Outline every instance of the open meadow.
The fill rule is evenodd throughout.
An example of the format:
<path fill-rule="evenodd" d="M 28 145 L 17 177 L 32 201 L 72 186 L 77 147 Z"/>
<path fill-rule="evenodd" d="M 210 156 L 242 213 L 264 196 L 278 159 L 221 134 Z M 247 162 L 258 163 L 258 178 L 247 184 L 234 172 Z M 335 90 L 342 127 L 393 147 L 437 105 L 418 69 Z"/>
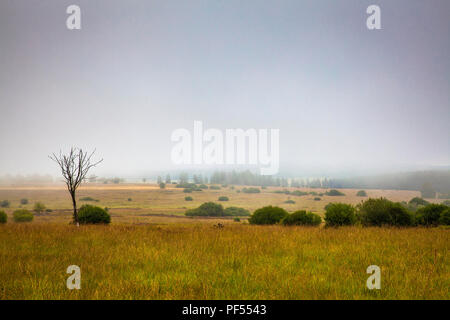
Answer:
<path fill-rule="evenodd" d="M 342 202 L 356 204 L 367 197 L 356 197 L 357 190 L 341 189 L 345 196 L 322 196 L 320 201 L 314 200 L 314 195 L 296 196 L 274 193 L 278 188 L 270 187 L 257 194 L 238 193 L 239 186 L 183 194 L 183 189 L 169 188 L 162 190 L 153 185 L 87 185 L 80 188 L 77 198 L 90 197 L 99 201 L 87 202 L 110 209 L 112 218 L 110 226 L 94 225 L 76 227 L 69 224 L 72 215 L 69 195 L 63 186 L 31 187 L 0 187 L 0 200 L 9 199 L 10 207 L 5 210 L 9 217 L 8 223 L 0 226 L 0 299 L 446 299 L 450 298 L 449 229 L 444 227 L 431 228 L 415 227 L 407 228 L 347 227 L 335 228 L 315 227 L 257 226 L 248 224 L 244 218 L 239 223 L 230 218 L 192 218 L 183 216 L 185 211 L 207 201 L 217 201 L 219 196 L 228 196 L 230 200 L 222 203 L 224 207 L 233 206 L 243 207 L 252 211 L 266 205 L 279 205 L 291 212 L 302 208 L 323 215 L 325 205 L 330 202 Z M 44 203 L 52 212 L 38 216 L 30 223 L 14 223 L 10 214 L 19 207 L 31 209 L 36 201 Z M 420 194 L 414 191 L 366 190 L 370 198 L 383 196 L 395 201 L 407 201 Z M 66 289 L 67 269 L 71 264 L 81 267 L 81 290 Z M 371 265 L 378 265 L 381 269 L 381 290 L 368 290 L 366 268 Z M 298 189 L 304 191 L 324 192 L 319 189 Z M 19 200 L 27 198 L 29 204 L 21 205 Z M 214 227 L 219 221 L 225 226 L 220 229 Z M 193 197 L 194 201 L 184 201 L 186 195 Z M 294 204 L 283 203 L 289 199 L 295 200 Z"/>

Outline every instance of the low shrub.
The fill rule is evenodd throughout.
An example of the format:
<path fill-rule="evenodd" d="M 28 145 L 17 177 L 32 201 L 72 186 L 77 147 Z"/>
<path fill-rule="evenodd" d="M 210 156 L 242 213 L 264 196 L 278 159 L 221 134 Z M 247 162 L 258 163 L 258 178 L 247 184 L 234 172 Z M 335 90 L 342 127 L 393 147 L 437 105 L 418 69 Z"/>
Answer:
<path fill-rule="evenodd" d="M 289 204 L 293 204 L 297 203 L 293 200 L 289 199 L 285 201 L 284 202 L 284 203 Z"/>
<path fill-rule="evenodd" d="M 325 191 L 325 195 L 330 196 L 345 196 L 345 194 L 335 189 L 332 189 L 330 190 L 326 192 Z"/>
<path fill-rule="evenodd" d="M 291 194 L 291 195 L 298 196 L 303 196 L 308 195 L 308 192 L 304 192 L 299 190 L 294 190 L 296 191 L 292 191 Z"/>
<path fill-rule="evenodd" d="M 27 210 L 23 209 L 19 210 L 17 210 L 13 212 L 13 219 L 14 221 L 19 223 L 22 222 L 31 222 L 33 219 L 34 218 L 33 213 Z"/>
<path fill-rule="evenodd" d="M 0 202 L 0 207 L 4 208 L 8 208 L 10 205 L 10 201 L 8 200 L 4 200 Z"/>
<path fill-rule="evenodd" d="M 203 189 L 208 189 L 208 186 L 204 184 L 200 184 L 198 188 Z"/>
<path fill-rule="evenodd" d="M 218 199 L 218 201 L 229 201 L 229 198 L 226 196 L 220 196 Z"/>
<path fill-rule="evenodd" d="M 193 188 L 186 188 L 182 191 L 185 193 L 192 193 L 193 192 Z"/>
<path fill-rule="evenodd" d="M 44 204 L 40 202 L 36 202 L 33 208 L 33 212 L 34 211 L 36 215 L 40 215 L 44 212 L 46 208 Z"/>
<path fill-rule="evenodd" d="M 320 225 L 320 224 L 322 220 L 320 216 L 311 212 L 307 212 L 303 210 L 300 210 L 288 215 L 282 220 L 282 224 L 285 225 L 294 225 L 315 226 Z"/>
<path fill-rule="evenodd" d="M 0 224 L 5 224 L 7 221 L 7 216 L 5 212 L 4 211 L 0 211 Z"/>
<path fill-rule="evenodd" d="M 240 218 L 237 217 L 232 220 L 235 222 L 240 222 Z"/>
<path fill-rule="evenodd" d="M 78 213 L 78 217 L 80 224 L 109 224 L 111 220 L 111 218 L 106 209 L 101 208 L 96 206 L 88 205 L 84 205 L 79 209 Z"/>
<path fill-rule="evenodd" d="M 208 188 L 211 190 L 219 190 L 222 188 L 219 186 L 212 185 Z"/>
<path fill-rule="evenodd" d="M 250 216 L 250 212 L 246 209 L 238 207 L 229 207 L 224 210 L 224 215 L 227 216 Z"/>
<path fill-rule="evenodd" d="M 252 187 L 246 188 L 244 187 L 242 190 L 243 193 L 259 193 L 262 191 L 258 188 Z"/>
<path fill-rule="evenodd" d="M 217 204 L 213 202 L 206 202 L 199 206 L 198 208 L 187 210 L 185 214 L 187 216 L 224 216 L 224 210 L 222 205 L 221 204 Z"/>
<path fill-rule="evenodd" d="M 359 190 L 356 194 L 356 196 L 363 197 L 367 197 L 367 194 L 365 190 Z"/>
<path fill-rule="evenodd" d="M 25 205 L 29 203 L 28 199 L 24 198 L 23 197 L 20 201 L 21 206 L 22 205 Z"/>
<path fill-rule="evenodd" d="M 325 207 L 326 211 L 325 214 L 325 218 L 326 226 L 336 226 L 353 225 L 356 223 L 357 219 L 355 212 L 356 212 L 355 208 L 351 204 L 335 203 L 330 203 Z"/>
<path fill-rule="evenodd" d="M 314 201 L 321 201 L 321 198 L 320 197 L 316 197 L 315 196 Z"/>
<path fill-rule="evenodd" d="M 271 206 L 267 206 L 256 210 L 250 218 L 249 221 L 250 224 L 265 225 L 275 224 L 278 223 L 288 215 L 287 211 L 279 207 Z"/>
<path fill-rule="evenodd" d="M 79 199 L 79 201 L 88 202 L 99 202 L 99 200 L 97 199 L 95 199 L 91 197 L 87 196 L 88 197 L 83 197 Z"/>
<path fill-rule="evenodd" d="M 193 198 L 191 196 L 187 196 L 186 198 L 185 196 L 185 201 L 193 201 Z"/>
<path fill-rule="evenodd" d="M 444 205 L 440 204 L 430 204 L 428 205 L 418 209 L 416 213 L 416 223 L 420 225 L 429 226 L 436 226 L 440 223 L 441 215 L 442 213 L 448 209 L 448 207 Z"/>
<path fill-rule="evenodd" d="M 411 199 L 408 203 L 410 205 L 420 206 L 419 205 L 425 206 L 431 203 L 429 203 L 429 202 L 419 197 L 415 197 Z"/>

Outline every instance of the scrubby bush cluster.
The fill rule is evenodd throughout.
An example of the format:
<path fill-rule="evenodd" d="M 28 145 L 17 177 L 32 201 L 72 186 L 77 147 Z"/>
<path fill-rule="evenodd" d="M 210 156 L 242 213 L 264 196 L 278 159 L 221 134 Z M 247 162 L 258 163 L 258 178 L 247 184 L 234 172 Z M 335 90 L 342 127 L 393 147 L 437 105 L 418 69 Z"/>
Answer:
<path fill-rule="evenodd" d="M 277 224 L 283 219 L 288 216 L 287 211 L 279 207 L 273 206 L 267 206 L 256 210 L 250 218 L 249 221 L 250 224 L 264 225 Z"/>
<path fill-rule="evenodd" d="M 108 212 L 104 209 L 96 206 L 88 205 L 84 205 L 79 209 L 78 214 L 78 219 L 80 224 L 109 224 L 111 219 L 111 218 Z"/>
<path fill-rule="evenodd" d="M 238 207 L 234 207 L 232 206 L 233 207 L 229 207 L 224 210 L 224 215 L 227 216 L 250 216 L 250 214 L 249 210 L 242 208 Z"/>
<path fill-rule="evenodd" d="M 220 196 L 218 199 L 218 201 L 229 201 L 229 198 L 226 196 Z"/>
<path fill-rule="evenodd" d="M 247 188 L 243 188 L 242 191 L 244 193 L 249 193 L 247 194 L 255 193 L 259 193 L 262 191 L 259 188 L 251 187 Z"/>
<path fill-rule="evenodd" d="M 17 210 L 13 212 L 13 220 L 18 223 L 23 222 L 31 222 L 33 219 L 34 218 L 33 213 L 27 210 L 23 209 L 19 210 Z"/>
<path fill-rule="evenodd" d="M 354 225 L 357 221 L 355 208 L 351 204 L 337 203 L 330 203 L 325 207 L 326 211 L 325 214 L 325 218 L 326 226 L 335 226 Z"/>
<path fill-rule="evenodd" d="M 332 189 L 330 190 L 326 192 L 325 191 L 325 195 L 330 196 L 345 196 L 345 194 L 335 189 Z"/>
<path fill-rule="evenodd" d="M 213 202 L 206 202 L 199 206 L 198 208 L 187 210 L 185 214 L 187 216 L 210 216 L 215 217 L 220 216 L 224 216 L 224 210 L 222 205 L 221 204 L 217 204 Z"/>
<path fill-rule="evenodd" d="M 303 210 L 300 210 L 288 215 L 281 221 L 283 225 L 294 225 L 313 226 L 317 226 L 321 224 L 322 220 L 320 216 L 311 212 L 307 212 Z"/>
<path fill-rule="evenodd" d="M 10 201 L 8 200 L 4 200 L 0 202 L 0 207 L 4 208 L 8 208 L 10 205 Z"/>
<path fill-rule="evenodd" d="M 365 190 L 359 190 L 356 194 L 356 196 L 363 197 L 367 197 L 367 194 Z"/>

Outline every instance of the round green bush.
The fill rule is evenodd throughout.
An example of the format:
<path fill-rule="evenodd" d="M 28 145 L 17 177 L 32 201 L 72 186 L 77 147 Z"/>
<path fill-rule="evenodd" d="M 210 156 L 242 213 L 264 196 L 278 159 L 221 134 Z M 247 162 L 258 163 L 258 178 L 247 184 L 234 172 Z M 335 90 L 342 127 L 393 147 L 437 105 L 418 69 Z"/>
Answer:
<path fill-rule="evenodd" d="M 237 217 L 232 220 L 235 222 L 240 222 L 240 218 Z"/>
<path fill-rule="evenodd" d="M 227 216 L 250 216 L 250 212 L 246 209 L 238 207 L 229 207 L 224 210 L 224 215 Z"/>
<path fill-rule="evenodd" d="M 335 226 L 354 225 L 357 220 L 355 212 L 355 208 L 350 204 L 336 203 L 331 203 L 326 206 L 325 218 L 326 226 Z"/>
<path fill-rule="evenodd" d="M 293 204 L 297 203 L 293 200 L 289 199 L 285 201 L 284 202 L 284 203 L 289 204 Z"/>
<path fill-rule="evenodd" d="M 365 190 L 359 190 L 356 195 L 356 196 L 363 197 L 367 197 L 367 194 Z"/>
<path fill-rule="evenodd" d="M 398 226 L 410 226 L 414 224 L 414 217 L 405 207 L 398 203 L 393 203 L 391 207 L 389 209 L 389 213 L 391 217 L 391 225 Z"/>
<path fill-rule="evenodd" d="M 13 220 L 16 222 L 31 222 L 33 219 L 34 218 L 33 213 L 27 210 L 23 209 L 19 210 L 17 210 L 13 212 Z"/>
<path fill-rule="evenodd" d="M 444 225 L 450 225 L 450 207 L 442 212 L 439 220 L 439 224 Z"/>
<path fill-rule="evenodd" d="M 20 200 L 20 203 L 23 205 L 29 204 L 27 203 L 29 202 L 28 199 L 24 198 Z"/>
<path fill-rule="evenodd" d="M 0 211 L 0 224 L 3 224 L 7 222 L 7 216 L 5 212 L 4 211 Z"/>
<path fill-rule="evenodd" d="M 186 198 L 185 196 L 185 201 L 193 201 L 193 198 L 191 196 L 187 196 Z"/>
<path fill-rule="evenodd" d="M 226 196 L 220 196 L 218 199 L 218 201 L 229 201 L 229 198 Z"/>
<path fill-rule="evenodd" d="M 384 198 L 380 198 L 378 199 L 369 199 L 363 202 L 359 207 L 359 212 L 362 224 L 365 226 L 374 226 L 391 225 L 392 221 L 390 214 L 390 209 L 394 203 Z"/>
<path fill-rule="evenodd" d="M 199 206 L 198 208 L 194 209 L 187 210 L 185 214 L 187 216 L 224 216 L 224 210 L 222 205 L 221 204 L 217 204 L 213 202 L 206 202 Z"/>
<path fill-rule="evenodd" d="M 426 226 L 436 226 L 440 223 L 441 214 L 448 209 L 448 207 L 444 205 L 440 204 L 430 204 L 428 205 L 420 208 L 416 213 L 416 220 L 417 224 L 423 225 Z"/>
<path fill-rule="evenodd" d="M 108 213 L 105 209 L 96 206 L 88 205 L 84 205 L 79 209 L 78 214 L 78 219 L 80 224 L 109 224 L 111 219 L 110 215 Z"/>
<path fill-rule="evenodd" d="M 320 225 L 320 224 L 322 220 L 320 216 L 311 212 L 307 212 L 303 210 L 300 210 L 288 215 L 282 220 L 282 224 L 285 225 L 296 225 L 315 226 Z"/>
<path fill-rule="evenodd" d="M 288 215 L 287 211 L 279 207 L 269 206 L 267 206 L 256 210 L 250 218 L 249 221 L 250 224 L 265 225 L 275 224 L 278 223 Z"/>

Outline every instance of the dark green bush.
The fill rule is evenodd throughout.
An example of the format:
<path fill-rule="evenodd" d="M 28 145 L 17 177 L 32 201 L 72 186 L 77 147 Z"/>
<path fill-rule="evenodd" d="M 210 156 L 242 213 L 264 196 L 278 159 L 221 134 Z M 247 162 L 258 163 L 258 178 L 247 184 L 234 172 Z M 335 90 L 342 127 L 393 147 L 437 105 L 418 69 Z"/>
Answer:
<path fill-rule="evenodd" d="M 15 222 L 28 222 L 32 221 L 34 217 L 32 212 L 29 211 L 24 209 L 20 209 L 22 210 L 17 210 L 13 212 L 13 218 Z"/>
<path fill-rule="evenodd" d="M 238 222 L 240 222 L 240 218 L 237 217 L 233 219 L 233 221 Z"/>
<path fill-rule="evenodd" d="M 198 188 L 203 189 L 208 189 L 208 186 L 204 184 L 200 184 Z"/>
<path fill-rule="evenodd" d="M 229 207 L 224 210 L 224 215 L 227 216 L 250 216 L 250 212 L 246 209 L 238 207 Z"/>
<path fill-rule="evenodd" d="M 8 200 L 4 200 L 0 202 L 0 207 L 4 208 L 8 208 L 10 205 L 10 201 Z"/>
<path fill-rule="evenodd" d="M 325 218 L 326 226 L 335 226 L 354 225 L 357 220 L 355 212 L 355 208 L 350 204 L 336 203 L 330 203 L 324 208 L 326 209 Z"/>
<path fill-rule="evenodd" d="M 220 196 L 218 199 L 218 201 L 229 201 L 229 198 L 226 196 Z"/>
<path fill-rule="evenodd" d="M 359 215 L 364 226 L 381 226 L 386 225 L 403 226 L 414 225 L 414 218 L 412 214 L 403 206 L 399 203 L 395 203 L 384 198 L 380 198 L 378 199 L 369 199 L 364 202 L 358 206 L 359 211 Z"/>
<path fill-rule="evenodd" d="M 78 213 L 78 217 L 80 224 L 109 224 L 111 219 L 110 215 L 108 214 L 107 210 L 104 209 L 96 206 L 88 205 L 84 205 L 79 209 Z"/>
<path fill-rule="evenodd" d="M 332 189 L 330 190 L 326 192 L 325 191 L 325 195 L 330 196 L 344 196 L 345 194 L 335 189 Z"/>
<path fill-rule="evenodd" d="M 367 194 L 365 190 L 359 190 L 356 194 L 356 196 L 363 197 L 367 197 Z"/>
<path fill-rule="evenodd" d="M 208 188 L 211 190 L 219 190 L 222 188 L 219 186 L 212 185 Z"/>
<path fill-rule="evenodd" d="M 217 204 L 213 202 L 206 202 L 199 206 L 198 208 L 187 210 L 185 214 L 187 216 L 224 216 L 224 210 L 222 205 L 221 204 Z"/>
<path fill-rule="evenodd" d="M 322 199 L 320 197 L 316 197 L 315 196 L 314 201 L 319 201 Z"/>
<path fill-rule="evenodd" d="M 389 209 L 389 213 L 391 217 L 391 224 L 395 226 L 410 226 L 414 224 L 414 217 L 408 210 L 408 209 L 403 206 L 399 203 L 393 203 L 391 207 Z"/>
<path fill-rule="evenodd" d="M 21 206 L 22 205 L 25 205 L 29 203 L 28 199 L 24 198 L 23 197 L 20 201 Z"/>
<path fill-rule="evenodd" d="M 278 223 L 288 215 L 287 211 L 281 208 L 272 206 L 267 206 L 256 210 L 250 218 L 249 221 L 250 224 L 266 225 Z"/>
<path fill-rule="evenodd" d="M 417 206 L 421 205 L 425 206 L 431 203 L 429 203 L 429 202 L 419 197 L 415 197 L 411 199 L 408 203 L 408 204 Z"/>
<path fill-rule="evenodd" d="M 444 225 L 450 225 L 450 208 L 448 208 L 442 212 L 439 220 L 439 224 Z"/>
<path fill-rule="evenodd" d="M 308 212 L 301 210 L 288 215 L 282 220 L 282 224 L 285 225 L 294 225 L 315 226 L 320 225 L 320 224 L 322 220 L 320 216 L 311 212 L 306 213 Z"/>
<path fill-rule="evenodd" d="M 284 203 L 289 204 L 293 204 L 297 203 L 293 200 L 289 199 L 285 201 L 284 202 Z"/>
<path fill-rule="evenodd" d="M 193 192 L 193 188 L 186 188 L 182 191 L 185 193 L 192 193 Z"/>
<path fill-rule="evenodd" d="M 193 201 L 193 198 L 191 196 L 187 196 L 186 198 L 185 196 L 185 201 Z"/>
<path fill-rule="evenodd" d="M 441 214 L 448 209 L 448 207 L 444 205 L 440 204 L 430 204 L 417 210 L 416 215 L 416 223 L 420 225 L 429 226 L 437 226 L 441 217 Z"/>
<path fill-rule="evenodd" d="M 4 211 L 0 211 L 0 224 L 3 224 L 7 222 L 7 216 L 5 212 Z"/>

